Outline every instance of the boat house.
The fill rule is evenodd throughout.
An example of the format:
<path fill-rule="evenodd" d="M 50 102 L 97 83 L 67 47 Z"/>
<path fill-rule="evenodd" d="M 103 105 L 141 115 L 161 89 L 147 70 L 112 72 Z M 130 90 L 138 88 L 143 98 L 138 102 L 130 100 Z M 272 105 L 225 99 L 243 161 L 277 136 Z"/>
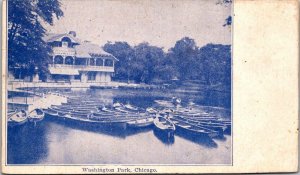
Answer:
<path fill-rule="evenodd" d="M 91 82 L 97 82 L 99 83 L 104 82 L 106 83 L 111 81 L 111 78 L 114 73 L 114 69 L 115 61 L 119 61 L 114 56 L 104 51 L 99 45 L 93 44 L 87 41 L 80 41 L 76 36 L 76 34 L 73 30 L 68 33 L 62 34 L 49 34 L 44 37 L 44 41 L 48 43 L 52 48 L 53 52 L 50 58 L 50 63 L 48 66 L 51 75 L 47 78 L 47 82 L 84 82 L 82 83 Z"/>

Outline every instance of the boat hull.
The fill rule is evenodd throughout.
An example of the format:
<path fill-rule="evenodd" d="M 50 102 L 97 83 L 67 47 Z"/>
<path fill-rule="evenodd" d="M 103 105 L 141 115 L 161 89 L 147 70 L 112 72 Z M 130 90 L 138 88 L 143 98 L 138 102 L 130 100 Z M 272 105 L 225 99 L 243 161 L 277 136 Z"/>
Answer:
<path fill-rule="evenodd" d="M 44 115 L 42 116 L 33 118 L 29 118 L 29 121 L 32 122 L 39 122 L 43 120 L 44 119 Z"/>
<path fill-rule="evenodd" d="M 187 129 L 189 128 L 181 127 L 180 125 L 176 125 L 175 123 L 176 128 L 176 132 L 174 133 L 179 133 L 185 135 L 187 135 L 191 137 L 209 137 L 210 139 L 209 133 L 203 132 L 198 132 L 193 130 Z"/>
<path fill-rule="evenodd" d="M 8 122 L 8 126 L 11 127 L 19 126 L 23 125 L 28 122 L 28 119 L 25 119 L 25 120 L 18 122 L 14 121 L 10 121 Z"/>
<path fill-rule="evenodd" d="M 136 128 L 147 127 L 152 125 L 154 123 L 152 122 L 147 122 L 143 123 L 127 123 L 128 127 Z"/>
<path fill-rule="evenodd" d="M 47 117 L 51 120 L 59 121 L 66 124 L 73 125 L 84 128 L 113 128 L 126 129 L 127 125 L 126 122 L 122 121 L 100 121 L 85 119 L 81 118 L 69 117 L 65 115 L 66 116 L 54 115 L 48 115 L 47 113 Z"/>

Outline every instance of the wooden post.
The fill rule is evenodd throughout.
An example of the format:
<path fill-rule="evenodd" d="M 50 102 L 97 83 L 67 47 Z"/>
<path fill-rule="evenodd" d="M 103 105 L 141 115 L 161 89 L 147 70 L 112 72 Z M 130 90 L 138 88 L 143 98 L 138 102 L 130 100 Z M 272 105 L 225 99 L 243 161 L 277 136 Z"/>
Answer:
<path fill-rule="evenodd" d="M 65 64 L 65 60 L 66 56 L 63 56 L 63 66 Z"/>
<path fill-rule="evenodd" d="M 27 94 L 25 96 L 25 100 L 27 105 L 27 101 L 28 89 L 28 84 L 27 82 L 27 86 L 26 90 Z"/>

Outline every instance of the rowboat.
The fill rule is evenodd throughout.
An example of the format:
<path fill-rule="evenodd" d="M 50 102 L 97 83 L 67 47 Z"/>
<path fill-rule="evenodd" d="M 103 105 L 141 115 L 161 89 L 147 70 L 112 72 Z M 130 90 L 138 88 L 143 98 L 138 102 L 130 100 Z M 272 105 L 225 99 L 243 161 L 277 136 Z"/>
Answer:
<path fill-rule="evenodd" d="M 196 122 L 201 122 L 199 121 L 208 122 L 213 122 L 221 124 L 223 123 L 221 119 L 220 118 L 210 117 L 192 117 L 181 115 L 174 115 L 174 117 L 179 118 L 184 120 L 188 120 Z"/>
<path fill-rule="evenodd" d="M 231 131 L 231 125 L 229 124 L 225 124 L 222 120 L 210 119 L 206 119 L 202 118 L 196 119 L 187 117 L 179 116 L 172 116 L 174 120 L 180 121 L 183 122 L 187 122 L 196 126 L 204 128 L 215 131 L 217 132 L 219 137 L 223 137 L 224 133 L 230 133 Z"/>
<path fill-rule="evenodd" d="M 119 128 L 126 129 L 127 125 L 127 120 L 108 120 L 110 119 L 100 120 L 102 119 L 97 120 L 88 118 L 76 117 L 75 116 L 70 114 L 66 114 L 65 116 L 64 114 L 64 122 L 66 122 L 70 124 L 74 124 L 81 127 L 110 127 L 115 127 Z"/>
<path fill-rule="evenodd" d="M 8 118 L 8 126 L 12 127 L 17 125 L 21 125 L 25 124 L 28 120 L 27 112 L 25 110 L 21 110 L 21 111 L 15 113 Z"/>
<path fill-rule="evenodd" d="M 84 113 L 89 113 L 96 112 L 99 111 L 95 108 L 93 108 L 79 109 L 73 108 L 74 113 L 75 112 Z"/>
<path fill-rule="evenodd" d="M 129 104 L 125 104 L 127 105 L 124 105 L 124 108 L 134 111 L 138 111 L 139 110 L 138 107 L 133 106 Z"/>
<path fill-rule="evenodd" d="M 58 116 L 58 112 L 50 108 L 46 109 L 43 110 L 46 115 L 53 116 Z"/>
<path fill-rule="evenodd" d="M 64 117 L 69 116 L 70 116 L 78 118 L 89 118 L 90 114 L 91 113 L 79 112 L 69 112 L 70 113 L 66 113 L 64 116 Z"/>
<path fill-rule="evenodd" d="M 159 112 L 159 113 L 164 114 L 170 114 L 174 112 L 172 109 L 166 108 L 160 111 Z"/>
<path fill-rule="evenodd" d="M 127 125 L 130 127 L 134 128 L 145 127 L 149 126 L 153 124 L 153 118 L 151 117 L 147 117 L 149 118 L 144 118 L 138 119 L 131 121 L 127 122 Z"/>
<path fill-rule="evenodd" d="M 70 113 L 72 110 L 67 110 L 59 109 L 51 108 L 51 107 L 47 109 L 50 109 L 52 111 L 53 111 L 57 112 L 57 116 L 60 116 L 61 117 L 65 115 L 66 114 Z"/>
<path fill-rule="evenodd" d="M 16 110 L 11 110 L 13 111 L 8 111 L 7 114 L 8 118 L 9 117 L 17 112 Z"/>
<path fill-rule="evenodd" d="M 169 107 L 174 106 L 172 102 L 164 100 L 154 100 L 156 103 L 162 106 L 166 106 Z"/>
<path fill-rule="evenodd" d="M 149 114 L 154 114 L 158 112 L 158 111 L 153 108 L 149 107 L 150 108 L 146 108 L 146 112 L 151 113 Z"/>
<path fill-rule="evenodd" d="M 92 112 L 91 115 L 95 117 L 99 117 L 110 116 L 114 116 L 114 113 L 100 112 L 101 111 L 97 112 Z"/>
<path fill-rule="evenodd" d="M 116 112 L 112 110 L 104 106 L 105 107 L 98 108 L 100 111 L 114 113 L 112 112 Z"/>
<path fill-rule="evenodd" d="M 129 111 L 122 107 L 116 107 L 115 110 L 119 112 L 126 113 L 131 113 L 133 111 Z"/>
<path fill-rule="evenodd" d="M 118 102 L 115 103 L 113 105 L 114 108 L 121 107 L 124 105 Z"/>
<path fill-rule="evenodd" d="M 59 105 L 51 105 L 51 108 L 61 110 L 73 110 L 73 107 L 69 106 Z"/>
<path fill-rule="evenodd" d="M 175 111 L 176 114 L 181 115 L 191 116 L 194 117 L 194 116 L 197 117 L 197 116 L 202 117 L 212 117 L 210 114 L 200 111 L 201 112 L 197 111 L 180 111 L 179 110 Z M 217 116 L 212 116 L 215 117 Z"/>
<path fill-rule="evenodd" d="M 160 131 L 168 134 L 168 136 L 169 136 L 173 135 L 175 130 L 175 126 L 173 122 L 170 121 L 170 120 L 158 115 L 157 115 L 154 120 L 153 122 L 156 128 L 156 129 Z"/>
<path fill-rule="evenodd" d="M 210 129 L 203 127 L 192 124 L 188 122 L 172 118 L 169 119 L 175 124 L 175 125 L 177 129 L 176 131 L 178 130 L 182 132 L 186 133 L 190 135 L 200 136 L 205 137 L 215 137 L 219 135 L 219 133 Z"/>
<path fill-rule="evenodd" d="M 28 118 L 30 122 L 38 122 L 44 119 L 44 115 L 45 115 L 44 111 L 41 109 L 36 109 L 32 110 L 28 115 Z"/>

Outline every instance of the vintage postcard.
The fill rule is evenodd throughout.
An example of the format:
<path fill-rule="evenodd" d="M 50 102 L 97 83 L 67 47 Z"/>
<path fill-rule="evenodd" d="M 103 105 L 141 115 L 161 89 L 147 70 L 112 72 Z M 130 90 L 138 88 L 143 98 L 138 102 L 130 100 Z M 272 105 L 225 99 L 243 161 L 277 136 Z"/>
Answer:
<path fill-rule="evenodd" d="M 2 75 L 2 173 L 38 174 L 71 173 L 75 174 L 124 173 L 204 173 L 239 172 L 289 172 L 297 171 L 298 115 L 298 32 L 299 8 L 296 0 L 282 1 L 272 0 L 256 1 L 208 0 L 4 0 L 3 4 Z"/>

